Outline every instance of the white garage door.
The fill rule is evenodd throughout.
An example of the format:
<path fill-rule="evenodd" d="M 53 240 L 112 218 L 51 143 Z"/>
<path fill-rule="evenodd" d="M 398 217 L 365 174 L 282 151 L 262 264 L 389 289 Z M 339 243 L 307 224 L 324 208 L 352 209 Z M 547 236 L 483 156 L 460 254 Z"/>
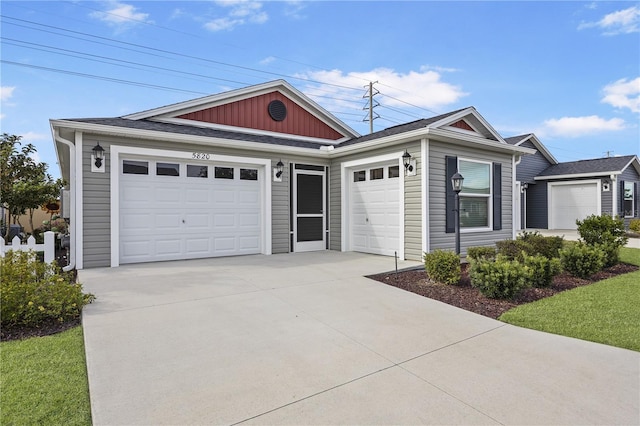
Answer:
<path fill-rule="evenodd" d="M 599 193 L 597 181 L 587 183 L 553 184 L 550 187 L 551 194 L 550 217 L 551 215 L 550 228 L 555 229 L 577 229 L 576 220 L 582 220 L 588 216 L 594 214 L 600 214 L 599 209 Z"/>
<path fill-rule="evenodd" d="M 355 251 L 392 256 L 399 250 L 400 220 L 400 198 L 399 187 L 400 171 L 397 162 L 384 165 L 354 169 L 350 174 L 350 215 L 351 249 Z"/>
<path fill-rule="evenodd" d="M 259 178 L 263 178 L 258 169 L 224 164 L 207 165 L 185 162 L 145 159 L 125 159 L 121 161 L 120 188 L 120 263 L 131 263 L 260 253 L 262 248 L 261 209 L 261 195 Z"/>

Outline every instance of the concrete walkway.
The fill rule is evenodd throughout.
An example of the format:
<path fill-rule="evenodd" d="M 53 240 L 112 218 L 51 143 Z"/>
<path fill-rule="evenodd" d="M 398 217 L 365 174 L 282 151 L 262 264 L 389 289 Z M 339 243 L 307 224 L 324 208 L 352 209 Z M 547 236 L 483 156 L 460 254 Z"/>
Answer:
<path fill-rule="evenodd" d="M 86 290 L 97 295 L 97 301 L 85 308 L 83 319 L 93 421 L 95 425 L 180 424 L 422 424 L 640 424 L 640 353 L 515 327 L 364 278 L 365 274 L 393 270 L 393 259 L 355 253 L 315 252 L 283 255 L 239 257 L 146 264 L 79 271 Z M 402 262 L 400 268 L 418 264 Z"/>

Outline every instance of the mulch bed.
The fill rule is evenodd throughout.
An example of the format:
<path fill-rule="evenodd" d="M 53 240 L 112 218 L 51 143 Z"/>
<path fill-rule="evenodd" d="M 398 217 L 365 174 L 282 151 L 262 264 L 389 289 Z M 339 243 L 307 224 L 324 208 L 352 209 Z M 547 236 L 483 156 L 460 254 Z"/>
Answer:
<path fill-rule="evenodd" d="M 39 337 L 46 336 L 62 332 L 81 324 L 80 317 L 71 321 L 61 323 L 58 321 L 53 320 L 44 324 L 37 328 L 13 327 L 9 328 L 2 328 L 0 331 L 0 341 L 18 340 L 33 337 Z"/>
<path fill-rule="evenodd" d="M 547 288 L 527 288 L 514 298 L 510 300 L 490 299 L 481 294 L 479 290 L 471 286 L 468 270 L 468 264 L 462 264 L 462 276 L 458 285 L 448 285 L 437 283 L 429 279 L 424 269 L 404 271 L 396 273 L 392 272 L 374 275 L 367 277 L 386 284 L 455 306 L 482 315 L 496 319 L 503 313 L 519 305 L 528 303 L 551 296 L 563 291 L 591 284 L 598 281 L 638 270 L 637 266 L 621 263 L 601 271 L 587 279 L 576 278 L 564 272 L 554 278 L 552 285 Z"/>

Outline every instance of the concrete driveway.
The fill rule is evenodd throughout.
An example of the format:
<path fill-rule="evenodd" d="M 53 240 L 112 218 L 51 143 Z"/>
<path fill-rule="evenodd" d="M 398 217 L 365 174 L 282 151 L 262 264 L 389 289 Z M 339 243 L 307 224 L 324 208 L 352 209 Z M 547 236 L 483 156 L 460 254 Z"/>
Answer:
<path fill-rule="evenodd" d="M 364 278 L 364 275 L 393 269 L 393 258 L 330 251 L 267 256 L 252 256 L 146 264 L 80 271 L 80 279 L 86 290 L 98 295 L 97 301 L 85 308 L 83 319 L 93 419 L 94 425 L 171 424 L 550 424 L 640 424 L 640 353 L 514 327 Z M 401 268 L 418 263 L 402 262 Z"/>

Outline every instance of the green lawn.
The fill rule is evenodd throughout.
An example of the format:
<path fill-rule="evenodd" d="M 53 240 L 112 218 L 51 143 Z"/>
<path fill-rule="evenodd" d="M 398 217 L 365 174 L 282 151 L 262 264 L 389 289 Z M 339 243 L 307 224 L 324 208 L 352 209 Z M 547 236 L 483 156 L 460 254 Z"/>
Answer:
<path fill-rule="evenodd" d="M 640 270 L 629 274 L 622 275 L 587 286 L 560 293 L 555 296 L 517 307 L 503 314 L 499 319 L 510 324 L 619 347 L 640 351 Z M 640 266 L 640 249 L 622 248 L 621 253 L 621 261 Z"/>
<path fill-rule="evenodd" d="M 0 424 L 5 425 L 91 425 L 91 417 L 82 326 L 52 336 L 31 338 L 19 341 L 0 342 L 0 384 L 1 388 L 0 401 Z"/>

